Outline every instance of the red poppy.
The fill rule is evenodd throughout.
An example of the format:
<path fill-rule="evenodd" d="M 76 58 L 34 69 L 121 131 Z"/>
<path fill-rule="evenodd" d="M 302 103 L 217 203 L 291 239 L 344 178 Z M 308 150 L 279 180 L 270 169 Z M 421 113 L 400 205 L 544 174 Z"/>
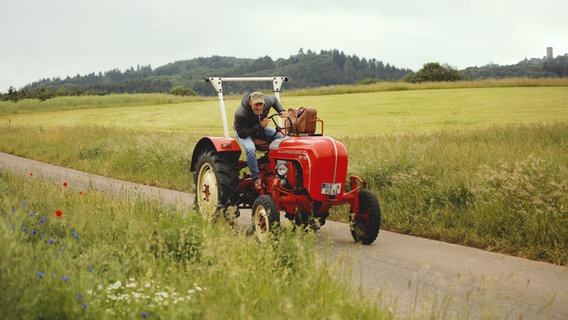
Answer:
<path fill-rule="evenodd" d="M 79 195 L 83 195 L 83 191 L 81 191 L 80 190 Z"/>
<path fill-rule="evenodd" d="M 57 217 L 63 216 L 61 215 L 63 214 L 62 210 L 57 209 L 55 213 Z"/>
<path fill-rule="evenodd" d="M 63 182 L 63 186 L 66 187 L 67 187 L 68 183 L 67 185 L 67 182 Z"/>
<path fill-rule="evenodd" d="M 31 176 L 33 176 L 33 173 L 28 174 Z"/>

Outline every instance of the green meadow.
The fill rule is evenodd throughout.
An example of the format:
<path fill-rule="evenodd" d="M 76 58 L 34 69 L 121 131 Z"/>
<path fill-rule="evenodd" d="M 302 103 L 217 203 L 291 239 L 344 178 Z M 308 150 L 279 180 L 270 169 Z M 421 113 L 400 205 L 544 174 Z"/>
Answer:
<path fill-rule="evenodd" d="M 264 245 L 223 224 L 207 225 L 196 212 L 181 212 L 141 198 L 129 202 L 89 190 L 76 190 L 62 183 L 52 184 L 0 171 L 0 281 L 5 294 L 0 295 L 0 318 L 163 318 L 243 318 L 376 319 L 396 317 L 390 312 L 380 310 L 337 280 L 338 269 L 315 259 L 314 234 L 285 234 Z M 325 121 L 324 133 L 343 142 L 349 150 L 349 173 L 364 177 L 382 205 L 383 229 L 440 240 L 567 266 L 568 262 L 568 80 L 518 80 L 441 84 L 381 84 L 313 89 L 286 93 L 284 85 L 281 99 L 285 107 L 307 106 L 317 108 L 319 117 Z M 166 95 L 114 95 L 99 97 L 62 97 L 42 101 L 0 102 L 0 151 L 97 174 L 191 193 L 193 183 L 189 166 L 194 145 L 203 135 L 223 135 L 218 100 L 210 97 L 183 98 Z M 230 124 L 240 96 L 227 96 L 225 101 Z M 336 208 L 330 218 L 346 222 L 347 208 Z M 416 317 L 436 318 L 436 313 Z"/>

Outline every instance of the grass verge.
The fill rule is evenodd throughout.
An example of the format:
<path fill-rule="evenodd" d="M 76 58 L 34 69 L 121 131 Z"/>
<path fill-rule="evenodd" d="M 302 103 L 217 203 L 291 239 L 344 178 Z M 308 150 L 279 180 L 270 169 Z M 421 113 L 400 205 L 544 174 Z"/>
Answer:
<path fill-rule="evenodd" d="M 382 311 L 335 279 L 333 266 L 315 260 L 314 235 L 285 233 L 277 239 L 262 244 L 222 224 L 208 225 L 194 212 L 177 212 L 166 206 L 141 199 L 129 203 L 91 190 L 78 191 L 64 184 L 54 185 L 0 171 L 0 282 L 3 292 L 0 296 L 0 318 L 51 319 L 134 319 L 138 318 L 171 319 L 286 319 L 295 318 L 318 319 L 340 318 L 345 319 L 391 319 L 394 315 Z"/>

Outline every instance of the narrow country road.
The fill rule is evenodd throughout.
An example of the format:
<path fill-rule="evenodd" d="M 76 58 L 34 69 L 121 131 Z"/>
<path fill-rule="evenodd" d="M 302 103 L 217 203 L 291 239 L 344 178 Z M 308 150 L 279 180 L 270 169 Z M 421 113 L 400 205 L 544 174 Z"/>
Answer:
<path fill-rule="evenodd" d="M 384 307 L 393 309 L 399 316 L 420 319 L 431 314 L 440 319 L 568 319 L 568 268 L 436 241 L 382 231 L 372 246 L 355 245 L 350 235 L 348 225 L 330 221 L 319 231 L 321 257 L 338 264 L 345 272 L 339 277 L 349 281 L 364 294 Z M 33 177 L 56 182 L 67 181 L 71 187 L 104 191 L 123 197 L 147 197 L 177 205 L 180 210 L 189 210 L 192 206 L 190 194 L 112 179 L 0 153 L 0 169 L 28 175 L 33 171 Z M 250 211 L 241 213 L 239 224 L 245 226 L 250 225 Z"/>

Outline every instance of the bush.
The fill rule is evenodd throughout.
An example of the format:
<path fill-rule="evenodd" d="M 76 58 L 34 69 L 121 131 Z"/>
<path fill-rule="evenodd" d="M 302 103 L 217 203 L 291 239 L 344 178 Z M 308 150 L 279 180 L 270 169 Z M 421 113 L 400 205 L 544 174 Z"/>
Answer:
<path fill-rule="evenodd" d="M 427 82 L 457 81 L 461 79 L 458 70 L 446 64 L 442 65 L 437 62 L 425 63 L 422 68 L 417 73 L 413 74 L 407 74 L 404 78 L 405 81 L 414 83 Z"/>
<path fill-rule="evenodd" d="M 188 88 L 184 86 L 179 85 L 172 88 L 170 92 L 172 95 L 187 96 L 196 96 L 196 92 L 190 88 Z"/>

